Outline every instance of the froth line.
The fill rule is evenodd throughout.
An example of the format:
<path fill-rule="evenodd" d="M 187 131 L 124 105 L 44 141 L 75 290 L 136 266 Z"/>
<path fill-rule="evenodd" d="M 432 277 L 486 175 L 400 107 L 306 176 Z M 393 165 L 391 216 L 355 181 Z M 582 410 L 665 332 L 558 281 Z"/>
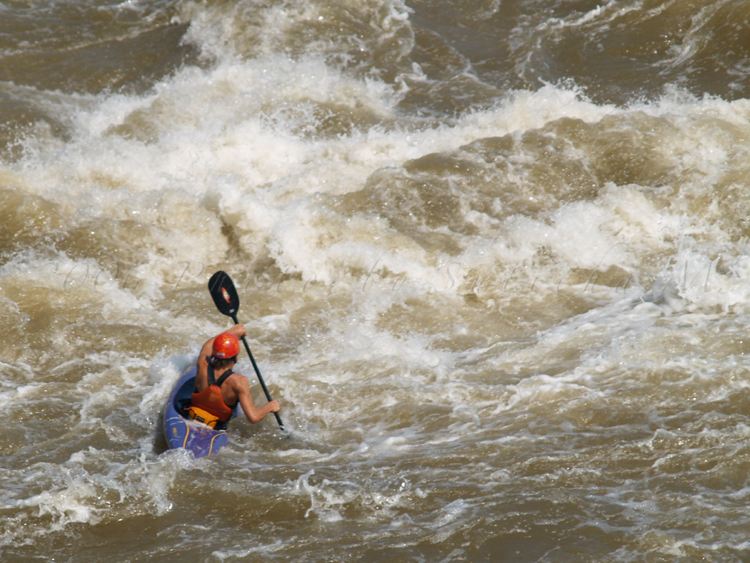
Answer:
<path fill-rule="evenodd" d="M 376 277 L 376 271 L 387 251 L 379 256 L 368 270 L 361 284 L 361 291 L 365 293 L 383 289 L 394 294 L 404 291 L 427 294 L 452 292 L 461 284 L 469 289 L 463 293 L 480 296 L 483 287 L 496 287 L 495 277 L 476 275 L 462 282 L 454 270 L 463 266 L 462 262 L 452 261 L 437 267 L 436 271 L 445 283 L 441 285 L 434 280 L 410 279 L 408 272 L 402 272 L 393 277 Z M 79 262 L 65 268 L 58 264 L 54 273 L 61 278 L 60 287 L 64 291 L 89 285 L 96 293 L 118 285 L 120 289 L 136 292 L 143 287 L 144 278 L 138 275 L 138 270 L 149 266 L 147 262 L 131 265 L 116 261 L 111 268 Z M 655 298 L 663 297 L 669 286 L 675 286 L 684 292 L 691 288 L 699 288 L 704 292 L 710 292 L 712 270 L 716 269 L 719 257 L 700 267 L 696 273 L 690 272 L 692 261 L 688 260 L 679 269 L 679 273 L 672 268 L 672 272 L 666 281 L 658 282 L 659 275 L 652 276 L 656 286 L 664 284 L 661 292 L 653 286 L 651 293 Z M 233 273 L 243 291 L 254 290 L 281 291 L 284 282 L 296 279 L 303 283 L 302 292 L 310 291 L 312 287 L 320 284 L 317 278 L 302 279 L 300 274 L 280 271 L 275 275 L 253 273 L 250 269 Z M 172 291 L 205 283 L 208 271 L 219 267 L 196 260 L 179 261 L 172 267 L 175 282 L 166 282 Z M 614 245 L 590 272 L 581 290 L 581 284 L 562 279 L 556 283 L 537 274 L 528 285 L 528 293 L 538 291 L 540 281 L 545 281 L 547 287 L 554 286 L 559 293 L 563 287 L 570 289 L 579 288 L 584 294 L 601 285 L 596 283 L 604 273 L 599 269 Z M 523 276 L 516 276 L 520 265 L 514 265 L 501 285 L 503 293 L 507 292 L 509 284 L 516 278 L 515 291 L 523 287 Z M 635 279 L 633 274 L 628 273 L 617 280 L 611 279 L 607 286 L 623 292 L 629 288 Z M 329 294 L 336 286 L 353 287 L 355 280 L 349 279 L 345 282 L 333 279 L 327 282 Z M 167 271 L 166 278 L 172 277 Z"/>

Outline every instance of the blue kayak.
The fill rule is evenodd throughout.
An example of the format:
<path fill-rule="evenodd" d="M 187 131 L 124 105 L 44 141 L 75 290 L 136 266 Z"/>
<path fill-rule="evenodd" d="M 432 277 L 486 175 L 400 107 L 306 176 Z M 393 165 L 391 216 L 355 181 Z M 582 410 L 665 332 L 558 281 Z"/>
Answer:
<path fill-rule="evenodd" d="M 167 442 L 170 449 L 184 448 L 192 452 L 196 458 L 214 455 L 224 446 L 228 444 L 229 438 L 226 430 L 212 428 L 204 424 L 188 419 L 183 408 L 190 405 L 190 399 L 193 391 L 196 369 L 194 365 L 184 373 L 177 381 L 170 395 L 164 414 L 164 431 Z M 232 418 L 236 415 L 236 408 Z"/>

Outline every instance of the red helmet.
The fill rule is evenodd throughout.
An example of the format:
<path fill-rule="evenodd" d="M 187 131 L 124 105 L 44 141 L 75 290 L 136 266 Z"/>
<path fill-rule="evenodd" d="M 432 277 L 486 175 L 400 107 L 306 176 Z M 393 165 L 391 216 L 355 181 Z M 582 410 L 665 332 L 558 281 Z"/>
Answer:
<path fill-rule="evenodd" d="M 214 339 L 213 348 L 213 356 L 219 359 L 227 359 L 238 355 L 239 351 L 239 342 L 236 336 L 226 332 L 219 335 Z"/>

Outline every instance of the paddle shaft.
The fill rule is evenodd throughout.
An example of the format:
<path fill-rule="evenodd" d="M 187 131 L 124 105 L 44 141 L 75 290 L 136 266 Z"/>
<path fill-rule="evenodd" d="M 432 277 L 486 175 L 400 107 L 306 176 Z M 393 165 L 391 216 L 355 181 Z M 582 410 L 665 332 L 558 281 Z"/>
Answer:
<path fill-rule="evenodd" d="M 239 308 L 239 297 L 231 277 L 223 271 L 218 271 L 211 276 L 208 285 L 209 291 L 219 311 L 226 316 L 230 316 L 236 325 L 240 323 L 237 318 L 237 312 Z M 245 337 L 243 335 L 242 340 L 263 390 L 268 401 L 272 401 L 271 397 L 252 353 Z M 278 413 L 274 412 L 277 421 L 282 431 L 286 431 Z"/>
<path fill-rule="evenodd" d="M 243 343 L 248 354 L 261 386 L 268 401 L 271 403 L 272 399 L 259 369 L 249 346 L 244 335 L 242 338 Z M 275 417 L 282 431 L 285 430 L 284 426 L 279 416 L 278 412 L 274 412 Z M 231 317 L 235 324 L 240 324 L 235 314 L 232 314 Z"/>

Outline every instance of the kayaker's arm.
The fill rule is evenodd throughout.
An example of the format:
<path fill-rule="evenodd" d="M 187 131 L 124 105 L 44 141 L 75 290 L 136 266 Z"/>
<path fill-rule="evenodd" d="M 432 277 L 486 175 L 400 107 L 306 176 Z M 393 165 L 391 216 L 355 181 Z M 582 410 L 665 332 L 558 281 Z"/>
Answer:
<path fill-rule="evenodd" d="M 247 378 L 236 373 L 229 379 L 232 383 L 242 409 L 245 414 L 248 421 L 254 424 L 264 419 L 268 414 L 280 411 L 280 404 L 275 399 L 269 402 L 261 408 L 256 407 L 252 398 Z"/>

